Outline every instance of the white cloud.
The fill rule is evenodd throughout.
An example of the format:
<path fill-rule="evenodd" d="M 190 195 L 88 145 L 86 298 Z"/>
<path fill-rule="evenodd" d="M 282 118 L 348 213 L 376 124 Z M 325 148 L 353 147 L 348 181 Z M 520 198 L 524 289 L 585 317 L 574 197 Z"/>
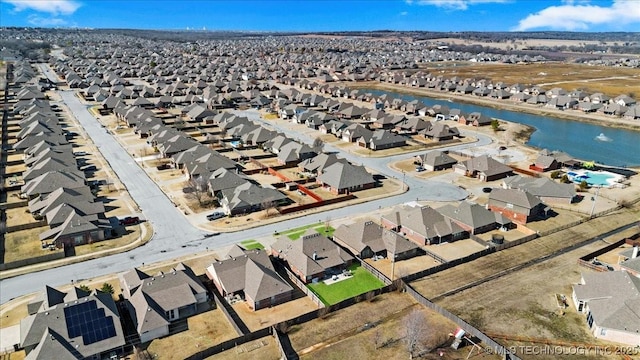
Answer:
<path fill-rule="evenodd" d="M 622 25 L 640 22 L 640 4 L 634 0 L 614 0 L 610 7 L 605 6 L 593 5 L 583 2 L 565 1 L 565 5 L 547 7 L 537 13 L 531 14 L 519 21 L 518 25 L 511 30 L 518 31 L 525 31 L 533 29 L 546 28 L 558 30 L 587 30 L 594 25 Z"/>
<path fill-rule="evenodd" d="M 504 3 L 510 0 L 417 0 L 415 3 L 419 5 L 429 5 L 438 7 L 450 10 L 467 10 L 470 5 L 473 5 L 487 3 Z M 413 0 L 406 0 L 407 4 L 413 4 L 415 2 Z"/>
<path fill-rule="evenodd" d="M 58 17 L 43 17 L 33 14 L 27 17 L 28 23 L 36 27 L 52 27 L 67 26 L 70 24 L 66 20 Z"/>
<path fill-rule="evenodd" d="M 400 14 L 400 16 L 404 16 L 408 15 L 408 12 L 406 11 L 402 11 L 404 12 L 400 12 L 399 16 Z"/>
<path fill-rule="evenodd" d="M 49 13 L 53 15 L 63 14 L 65 15 L 69 15 L 75 12 L 81 5 L 79 2 L 72 0 L 1 0 L 14 6 L 13 11 L 18 12 L 29 9 L 40 12 Z"/>

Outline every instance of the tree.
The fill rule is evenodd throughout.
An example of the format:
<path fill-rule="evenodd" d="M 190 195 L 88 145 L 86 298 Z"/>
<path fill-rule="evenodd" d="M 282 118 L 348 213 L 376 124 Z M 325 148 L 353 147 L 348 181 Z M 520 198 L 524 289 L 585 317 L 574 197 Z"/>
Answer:
<path fill-rule="evenodd" d="M 106 283 L 103 283 L 100 289 L 100 291 L 105 293 L 112 294 L 114 293 L 114 289 L 112 285 L 110 283 L 104 282 Z"/>
<path fill-rule="evenodd" d="M 91 292 L 91 290 L 87 285 L 83 284 L 77 287 L 79 288 L 79 289 L 86 292 Z"/>
<path fill-rule="evenodd" d="M 587 180 L 583 180 L 579 183 L 579 187 L 580 191 L 585 191 L 589 186 L 587 182 L 585 181 Z"/>
<path fill-rule="evenodd" d="M 494 132 L 497 132 L 499 129 L 499 125 L 500 127 L 499 121 L 495 119 L 494 118 L 491 122 L 491 127 Z"/>
<path fill-rule="evenodd" d="M 550 174 L 551 179 L 557 179 L 561 176 L 561 172 L 557 170 L 553 171 Z"/>
<path fill-rule="evenodd" d="M 270 213 L 270 210 L 275 208 L 276 206 L 276 204 L 274 200 L 270 198 L 269 198 L 262 201 L 261 206 L 265 211 L 265 216 L 268 217 L 269 217 Z"/>
<path fill-rule="evenodd" d="M 199 206 L 201 207 L 204 205 L 205 201 L 204 201 L 208 194 L 207 187 L 206 179 L 201 176 L 193 177 L 187 181 L 188 192 L 186 192 L 186 196 L 197 201 Z"/>
<path fill-rule="evenodd" d="M 405 334 L 404 341 L 406 345 L 406 348 L 409 353 L 409 359 L 413 359 L 422 349 L 422 340 L 427 329 L 423 313 L 417 309 L 413 309 L 403 320 L 403 325 Z"/>
<path fill-rule="evenodd" d="M 568 183 L 570 182 L 567 174 L 563 174 L 560 180 L 563 183 Z"/>
<path fill-rule="evenodd" d="M 319 137 L 316 137 L 313 142 L 311 147 L 315 152 L 319 154 L 323 152 L 324 145 L 324 141 Z"/>

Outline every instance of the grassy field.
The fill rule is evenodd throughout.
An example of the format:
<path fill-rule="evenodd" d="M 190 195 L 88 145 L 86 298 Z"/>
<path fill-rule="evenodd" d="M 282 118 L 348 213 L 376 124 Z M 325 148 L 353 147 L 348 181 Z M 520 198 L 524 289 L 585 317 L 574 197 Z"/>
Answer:
<path fill-rule="evenodd" d="M 253 239 L 249 239 L 251 240 L 247 240 L 243 241 L 240 243 L 243 248 L 247 250 L 252 250 L 256 249 L 260 250 L 264 249 L 264 246 L 260 243 L 257 241 Z"/>
<path fill-rule="evenodd" d="M 42 226 L 37 228 L 13 232 L 5 234 L 5 246 L 6 250 L 4 259 L 4 263 L 6 263 L 44 255 L 48 255 L 53 252 L 47 250 L 43 250 L 38 236 L 43 232 L 49 229 L 47 226 Z M 62 252 L 62 250 L 55 249 L 57 251 Z"/>
<path fill-rule="evenodd" d="M 307 230 L 312 228 L 321 234 L 328 236 L 332 236 L 335 229 L 329 226 L 328 228 L 323 224 L 311 224 L 300 227 L 292 229 L 279 233 L 280 235 L 284 235 L 288 237 L 292 240 L 296 240 L 300 238 Z"/>
<path fill-rule="evenodd" d="M 640 96 L 640 69 L 590 66 L 579 64 L 556 63 L 522 64 L 498 64 L 470 63 L 465 66 L 439 67 L 427 67 L 423 70 L 434 75 L 442 75 L 446 77 L 456 76 L 462 78 L 490 79 L 495 82 L 501 81 L 510 84 L 520 83 L 525 84 L 543 84 L 546 88 L 559 87 L 569 91 L 579 88 L 594 92 L 602 92 L 612 97 L 622 94 L 635 93 L 636 96 Z"/>
<path fill-rule="evenodd" d="M 365 293 L 369 291 L 383 287 L 384 285 L 381 281 L 372 275 L 358 264 L 353 264 L 348 268 L 353 274 L 351 278 L 327 285 L 323 282 L 307 285 L 311 290 L 318 295 L 323 302 L 328 305 L 332 305 L 340 302 L 346 299 Z"/>

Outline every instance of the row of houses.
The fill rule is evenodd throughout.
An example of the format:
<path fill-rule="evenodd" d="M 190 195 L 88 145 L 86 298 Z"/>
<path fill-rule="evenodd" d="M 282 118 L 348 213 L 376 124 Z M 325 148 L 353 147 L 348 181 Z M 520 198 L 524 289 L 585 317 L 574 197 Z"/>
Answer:
<path fill-rule="evenodd" d="M 521 84 L 508 84 L 501 82 L 492 82 L 486 79 L 463 79 L 456 77 L 449 78 L 439 75 L 435 76 L 429 73 L 417 72 L 413 74 L 401 73 L 379 78 L 382 81 L 414 87 L 422 87 L 434 90 L 480 97 L 486 97 L 498 100 L 510 99 L 511 101 L 536 105 L 540 104 L 546 107 L 563 110 L 570 109 L 582 111 L 586 113 L 597 112 L 607 115 L 613 115 L 630 119 L 640 119 L 640 106 L 635 99 L 625 93 L 612 98 L 602 93 L 596 93 L 590 94 L 581 90 L 568 91 L 558 87 L 546 90 L 538 86 L 528 86 Z"/>
<path fill-rule="evenodd" d="M 62 127 L 59 115 L 60 110 L 49 102 L 37 88 L 23 87 L 16 94 L 17 102 L 13 105 L 12 114 L 15 119 L 19 119 L 20 130 L 12 147 L 16 153 L 22 153 L 26 170 L 20 174 L 23 181 L 20 197 L 28 200 L 28 210 L 37 221 L 44 220 L 50 229 L 40 234 L 39 238 L 43 243 L 43 247 L 53 245 L 59 248 L 70 247 L 103 240 L 110 236 L 111 226 L 105 215 L 104 204 L 96 199 L 86 180 L 85 172 L 80 170 L 80 164 L 84 164 L 85 159 L 77 156 L 73 151 L 73 145 L 68 141 L 75 135 Z"/>

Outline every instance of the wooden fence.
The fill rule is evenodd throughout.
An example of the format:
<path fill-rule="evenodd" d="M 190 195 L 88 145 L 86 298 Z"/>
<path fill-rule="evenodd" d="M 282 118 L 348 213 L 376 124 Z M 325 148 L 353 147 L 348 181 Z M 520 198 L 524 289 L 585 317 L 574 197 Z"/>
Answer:
<path fill-rule="evenodd" d="M 324 308 L 326 306 L 319 297 L 313 292 L 307 288 L 306 284 L 302 282 L 299 278 L 283 265 L 282 267 L 285 271 L 290 280 L 302 291 L 320 308 Z"/>
<path fill-rule="evenodd" d="M 385 275 L 362 259 L 357 256 L 355 256 L 356 260 L 359 261 L 361 266 L 370 273 L 374 276 L 380 280 L 386 285 L 391 285 L 393 281 L 389 278 L 385 276 Z"/>
<path fill-rule="evenodd" d="M 456 324 L 467 333 L 481 340 L 485 346 L 485 351 L 494 354 L 509 355 L 511 359 L 520 359 L 502 345 L 498 343 L 482 332 L 454 314 L 442 307 L 430 301 L 425 297 L 414 289 L 410 285 L 405 283 L 404 287 L 407 293 L 413 297 L 420 304 L 438 313 Z"/>
<path fill-rule="evenodd" d="M 4 271 L 30 265 L 57 260 L 61 259 L 65 257 L 64 251 L 56 251 L 45 255 L 37 256 L 21 260 L 0 264 L 0 270 Z M 42 251 L 47 251 L 46 249 Z"/>
<path fill-rule="evenodd" d="M 9 233 L 24 230 L 32 229 L 40 227 L 46 226 L 47 224 L 45 220 L 40 221 L 18 225 L 8 226 L 7 225 L 6 232 Z"/>

